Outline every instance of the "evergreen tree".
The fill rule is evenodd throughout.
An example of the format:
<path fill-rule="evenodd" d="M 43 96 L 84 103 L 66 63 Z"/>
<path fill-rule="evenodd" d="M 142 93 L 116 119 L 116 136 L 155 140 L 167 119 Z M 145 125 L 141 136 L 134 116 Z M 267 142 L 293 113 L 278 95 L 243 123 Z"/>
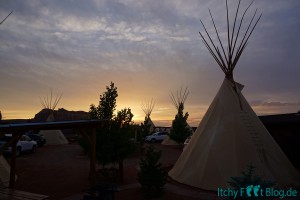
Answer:
<path fill-rule="evenodd" d="M 186 112 L 183 116 L 184 104 L 188 96 L 189 92 L 187 89 L 187 87 L 183 92 L 182 87 L 179 92 L 177 90 L 177 94 L 176 99 L 172 92 L 171 95 L 171 99 L 177 110 L 177 113 L 174 120 L 173 119 L 172 124 L 171 131 L 169 137 L 176 142 L 180 144 L 183 144 L 186 139 L 192 134 L 192 130 L 190 128 L 187 123 L 188 116 L 189 116 L 188 112 Z"/>
<path fill-rule="evenodd" d="M 106 86 L 106 90 L 108 90 L 101 95 L 100 94 L 100 98 L 99 105 L 96 107 L 93 103 L 90 107 L 90 111 L 89 111 L 91 119 L 106 119 L 110 120 L 114 117 L 114 113 L 116 106 L 116 98 L 118 97 L 117 88 L 112 81 L 110 84 L 110 86 Z"/>
<path fill-rule="evenodd" d="M 140 170 L 138 174 L 138 180 L 142 187 L 142 191 L 146 199 L 147 198 L 154 198 L 159 196 L 163 194 L 164 184 L 165 186 L 167 176 L 167 172 L 162 168 L 162 164 L 158 162 L 161 156 L 161 151 L 154 151 L 154 149 L 152 145 L 147 149 L 147 150 L 144 158 L 141 158 L 140 163 Z"/>
<path fill-rule="evenodd" d="M 180 103 L 178 108 L 178 112 L 175 117 L 175 118 L 172 122 L 172 128 L 170 134 L 170 138 L 180 144 L 184 143 L 184 142 L 192 133 L 191 129 L 190 128 L 187 123 L 188 116 L 189 116 L 188 112 L 185 113 L 185 115 L 183 115 L 184 105 L 183 103 Z"/>
<path fill-rule="evenodd" d="M 149 123 L 150 118 L 146 116 L 144 121 L 145 122 L 141 123 L 142 133 L 142 138 L 145 138 L 148 134 L 149 136 L 150 130 L 151 125 Z"/>
<path fill-rule="evenodd" d="M 111 125 L 110 134 L 110 143 L 112 146 L 112 152 L 108 153 L 110 154 L 110 161 L 116 163 L 118 163 L 119 167 L 119 172 L 121 181 L 123 181 L 123 160 L 131 153 L 135 150 L 134 142 L 129 139 L 134 137 L 133 136 L 134 132 L 133 127 L 133 123 L 132 119 L 134 115 L 132 113 L 130 108 L 126 108 L 119 111 L 118 110 L 117 114 L 112 121 Z"/>
<path fill-rule="evenodd" d="M 116 107 L 116 98 L 118 97 L 117 88 L 112 81 L 109 86 L 106 86 L 106 91 L 101 95 L 100 96 L 99 105 L 97 106 L 93 105 L 95 104 L 90 105 L 90 109 L 89 114 L 91 119 L 104 119 L 108 120 L 102 129 L 97 130 L 96 141 L 96 157 L 98 162 L 104 167 L 105 165 L 110 163 L 114 161 L 111 154 L 114 150 L 114 148 L 111 131 L 111 124 L 114 116 L 114 112 Z M 81 142 L 82 146 L 86 146 L 82 140 Z"/>
<path fill-rule="evenodd" d="M 123 180 L 123 159 L 134 150 L 134 146 L 130 139 L 133 134 L 133 123 L 132 121 L 133 115 L 130 108 L 126 108 L 118 111 L 116 116 L 114 113 L 116 106 L 116 98 L 118 97 L 117 88 L 112 81 L 110 85 L 106 87 L 106 91 L 100 96 L 99 105 L 97 106 L 91 104 L 89 114 L 91 119 L 108 119 L 108 121 L 103 128 L 97 130 L 96 141 L 96 156 L 98 163 L 104 167 L 110 163 L 118 163 L 121 177 Z M 89 147 L 81 141 L 81 145 L 86 148 L 87 152 Z"/>

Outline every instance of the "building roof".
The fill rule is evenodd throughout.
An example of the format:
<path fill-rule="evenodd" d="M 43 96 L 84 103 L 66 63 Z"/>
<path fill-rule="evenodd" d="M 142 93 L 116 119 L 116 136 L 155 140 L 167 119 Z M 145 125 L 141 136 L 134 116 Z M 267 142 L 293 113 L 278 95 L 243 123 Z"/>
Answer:
<path fill-rule="evenodd" d="M 267 124 L 300 124 L 300 112 L 296 113 L 291 113 L 283 114 L 271 115 L 259 116 L 260 120 L 266 125 Z"/>

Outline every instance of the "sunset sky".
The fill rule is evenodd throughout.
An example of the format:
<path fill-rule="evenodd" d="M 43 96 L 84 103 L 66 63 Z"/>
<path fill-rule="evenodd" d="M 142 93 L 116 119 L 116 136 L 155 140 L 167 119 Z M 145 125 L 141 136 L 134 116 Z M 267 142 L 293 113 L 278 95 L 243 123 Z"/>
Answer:
<path fill-rule="evenodd" d="M 214 31 L 209 15 L 208 8 L 210 8 L 215 19 L 218 29 L 223 36 L 226 31 L 226 18 L 225 1 L 215 0 L 95 0 L 42 0 L 14 0 L 12 1 L 0 1 L 0 17 L 1 21 L 12 10 L 14 11 L 0 27 L 0 109 L 4 119 L 19 118 L 31 118 L 42 109 L 39 98 L 50 94 L 51 88 L 54 94 L 63 93 L 63 96 L 57 107 L 69 110 L 81 110 L 88 111 L 91 103 L 98 104 L 100 94 L 105 91 L 105 87 L 113 81 L 118 88 L 117 110 L 127 107 L 131 108 L 136 122 L 143 120 L 144 114 L 141 109 L 141 103 L 155 98 L 156 103 L 151 117 L 156 125 L 169 125 L 177 112 L 169 97 L 170 91 L 176 92 L 181 87 L 189 87 L 190 94 L 186 102 L 185 110 L 190 114 L 188 122 L 193 126 L 197 126 L 218 90 L 224 78 L 224 74 L 215 62 L 202 42 L 198 32 L 203 30 L 200 22 L 201 18 L 210 31 Z M 248 22 L 256 8 L 263 16 L 252 36 L 234 72 L 235 80 L 245 85 L 243 93 L 246 98 L 258 115 L 296 112 L 300 110 L 300 0 L 255 0 L 244 22 Z M 238 0 L 229 0 L 229 4 L 232 22 Z M 240 8 L 245 9 L 250 1 L 243 0 Z"/>

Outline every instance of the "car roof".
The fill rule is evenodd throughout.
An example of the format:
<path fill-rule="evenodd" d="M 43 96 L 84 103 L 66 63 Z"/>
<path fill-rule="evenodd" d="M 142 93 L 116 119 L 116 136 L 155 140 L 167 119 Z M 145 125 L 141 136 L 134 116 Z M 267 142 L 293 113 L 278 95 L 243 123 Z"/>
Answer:
<path fill-rule="evenodd" d="M 154 134 L 163 133 L 167 133 L 167 131 L 160 131 L 153 133 Z"/>

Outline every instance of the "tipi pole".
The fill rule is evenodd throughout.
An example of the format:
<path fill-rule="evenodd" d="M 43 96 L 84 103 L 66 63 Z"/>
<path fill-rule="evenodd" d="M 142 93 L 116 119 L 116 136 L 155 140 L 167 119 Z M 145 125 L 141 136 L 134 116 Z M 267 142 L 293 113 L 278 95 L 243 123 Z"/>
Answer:
<path fill-rule="evenodd" d="M 12 10 L 0 23 L 0 26 L 13 12 Z"/>

